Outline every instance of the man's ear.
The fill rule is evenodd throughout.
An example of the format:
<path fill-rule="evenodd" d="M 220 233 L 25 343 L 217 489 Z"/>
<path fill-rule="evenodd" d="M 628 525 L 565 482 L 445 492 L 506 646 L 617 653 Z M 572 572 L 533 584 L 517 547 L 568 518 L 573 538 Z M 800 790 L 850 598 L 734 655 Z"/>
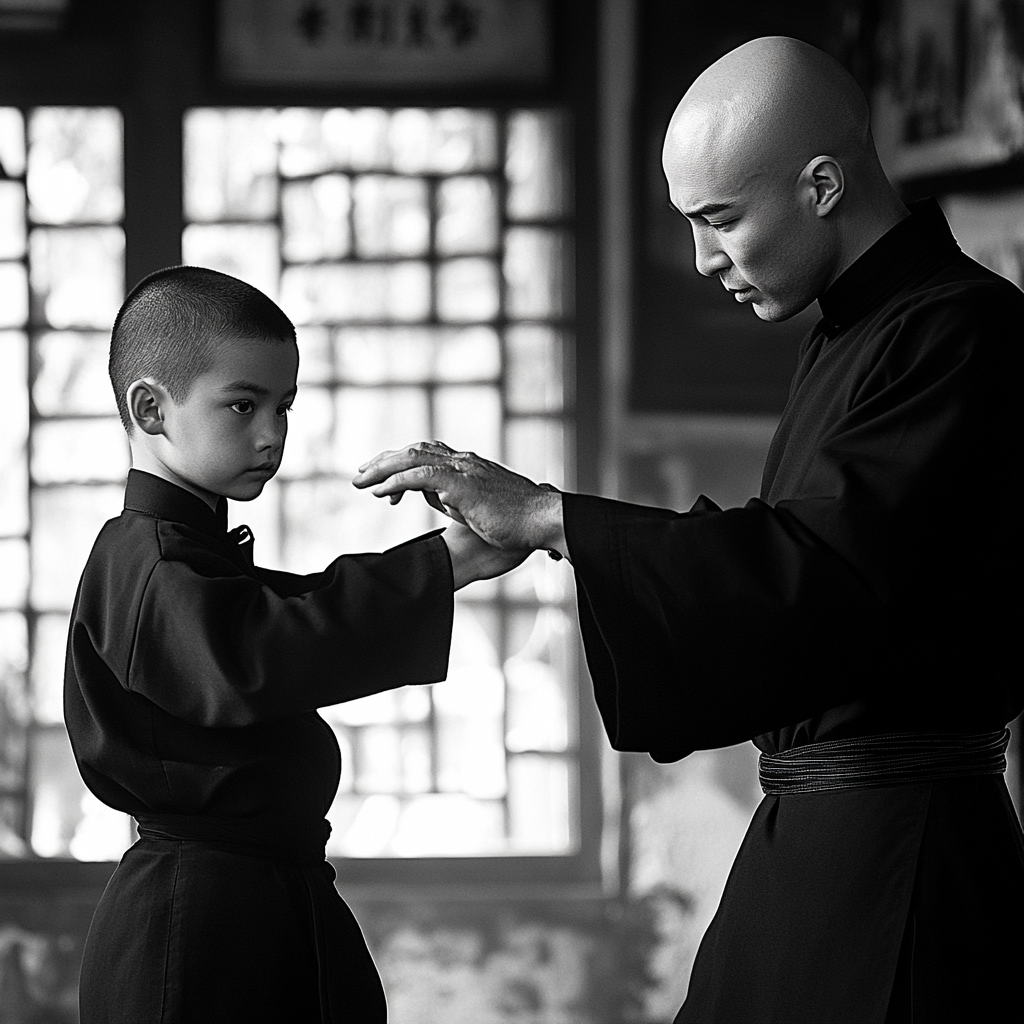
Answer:
<path fill-rule="evenodd" d="M 161 387 L 152 380 L 141 379 L 135 381 L 128 387 L 126 397 L 129 414 L 136 427 L 143 432 L 150 435 L 159 435 L 164 433 L 164 423 L 162 404 L 170 399 Z"/>
<path fill-rule="evenodd" d="M 843 169 L 835 158 L 827 155 L 819 155 L 808 161 L 801 173 L 801 183 L 806 185 L 811 192 L 814 212 L 818 217 L 825 217 L 833 210 L 843 195 L 845 184 Z"/>

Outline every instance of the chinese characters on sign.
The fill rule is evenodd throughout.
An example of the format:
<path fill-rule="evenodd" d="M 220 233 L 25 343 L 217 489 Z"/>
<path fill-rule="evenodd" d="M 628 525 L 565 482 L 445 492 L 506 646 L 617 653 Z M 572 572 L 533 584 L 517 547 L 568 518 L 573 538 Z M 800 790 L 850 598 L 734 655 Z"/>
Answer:
<path fill-rule="evenodd" d="M 220 61 L 223 77 L 236 82 L 335 85 L 439 85 L 541 82 L 547 77 L 550 66 L 550 34 L 548 0 L 270 0 L 222 0 L 220 11 Z"/>

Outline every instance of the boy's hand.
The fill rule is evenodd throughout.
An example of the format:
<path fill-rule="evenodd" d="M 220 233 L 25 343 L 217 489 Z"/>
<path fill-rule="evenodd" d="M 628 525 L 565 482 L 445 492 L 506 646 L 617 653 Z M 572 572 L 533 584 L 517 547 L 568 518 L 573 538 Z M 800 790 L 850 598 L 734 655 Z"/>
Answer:
<path fill-rule="evenodd" d="M 374 496 L 388 496 L 394 504 L 406 490 L 420 490 L 432 505 L 459 522 L 467 524 L 477 535 L 493 547 L 507 551 L 544 548 L 567 555 L 562 518 L 562 494 L 548 485 L 539 485 L 518 474 L 469 452 L 456 452 L 439 441 L 419 443 L 397 451 L 383 452 L 362 466 L 352 483 L 359 488 L 372 487 Z"/>
<path fill-rule="evenodd" d="M 473 581 L 487 579 L 500 575 L 517 566 L 532 552 L 528 549 L 508 551 L 501 551 L 487 544 L 468 526 L 456 523 L 446 528 L 442 536 L 448 547 L 454 578 L 454 589 L 458 589 Z"/>

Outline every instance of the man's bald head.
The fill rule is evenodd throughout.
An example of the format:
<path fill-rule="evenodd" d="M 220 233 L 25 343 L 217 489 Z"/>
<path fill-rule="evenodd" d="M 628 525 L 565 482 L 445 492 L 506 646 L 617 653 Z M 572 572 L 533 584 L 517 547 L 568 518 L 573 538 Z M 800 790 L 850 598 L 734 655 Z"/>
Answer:
<path fill-rule="evenodd" d="M 906 213 L 879 164 L 871 135 L 868 102 L 850 74 L 827 54 L 799 40 L 779 36 L 754 39 L 727 54 L 702 73 L 683 96 L 670 121 L 663 150 L 663 163 L 672 203 L 690 220 L 696 245 L 697 269 L 707 276 L 718 276 L 739 301 L 750 301 L 762 319 L 787 319 L 814 300 L 852 261 Z"/>
<path fill-rule="evenodd" d="M 868 102 L 850 74 L 827 54 L 800 40 L 779 36 L 755 39 L 736 48 L 705 70 L 687 91 L 677 107 L 668 128 L 665 151 L 666 164 L 696 146 L 705 158 L 723 159 L 751 166 L 798 169 L 815 155 L 828 154 L 845 161 L 859 162 L 872 152 Z"/>

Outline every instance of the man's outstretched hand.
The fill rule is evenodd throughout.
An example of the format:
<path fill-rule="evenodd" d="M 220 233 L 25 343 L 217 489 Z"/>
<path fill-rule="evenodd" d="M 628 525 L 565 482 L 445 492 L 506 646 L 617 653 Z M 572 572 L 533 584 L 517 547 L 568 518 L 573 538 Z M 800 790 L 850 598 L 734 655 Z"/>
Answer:
<path fill-rule="evenodd" d="M 406 491 L 421 491 L 431 505 L 457 521 L 467 525 L 488 544 L 501 550 L 545 549 L 567 555 L 562 519 L 561 493 L 547 485 L 540 485 L 497 464 L 469 452 L 457 452 L 439 441 L 417 443 L 401 450 L 380 453 L 363 466 L 352 482 L 358 488 L 370 488 L 376 497 L 388 497 L 395 504 Z"/>

